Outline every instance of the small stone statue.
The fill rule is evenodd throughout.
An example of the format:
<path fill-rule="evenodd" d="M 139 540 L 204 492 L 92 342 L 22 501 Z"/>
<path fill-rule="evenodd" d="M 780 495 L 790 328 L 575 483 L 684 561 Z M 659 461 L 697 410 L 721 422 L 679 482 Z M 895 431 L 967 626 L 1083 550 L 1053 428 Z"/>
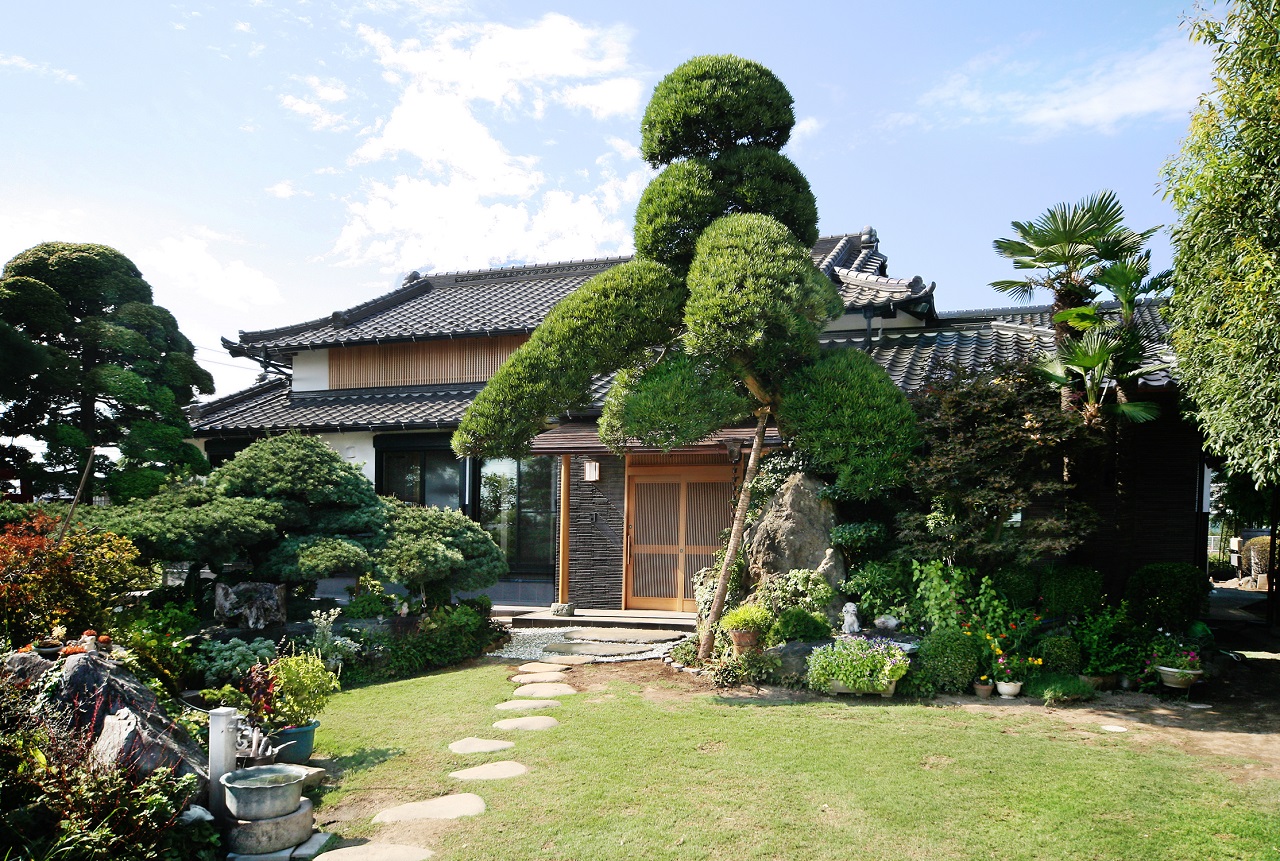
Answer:
<path fill-rule="evenodd" d="M 842 609 L 843 621 L 842 631 L 847 634 L 855 634 L 860 632 L 861 628 L 858 615 L 858 609 L 856 603 L 847 602 Z"/>

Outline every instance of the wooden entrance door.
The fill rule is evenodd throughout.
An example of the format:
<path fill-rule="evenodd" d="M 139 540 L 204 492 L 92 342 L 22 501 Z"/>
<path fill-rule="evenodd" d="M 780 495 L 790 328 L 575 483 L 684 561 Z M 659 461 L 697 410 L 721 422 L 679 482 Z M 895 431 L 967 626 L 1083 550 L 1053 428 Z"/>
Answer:
<path fill-rule="evenodd" d="M 726 465 L 707 467 L 674 466 L 668 467 L 634 467 L 628 471 L 626 608 L 695 612 L 693 576 L 699 569 L 712 565 L 724 531 L 732 524 L 734 497 L 733 467 Z"/>

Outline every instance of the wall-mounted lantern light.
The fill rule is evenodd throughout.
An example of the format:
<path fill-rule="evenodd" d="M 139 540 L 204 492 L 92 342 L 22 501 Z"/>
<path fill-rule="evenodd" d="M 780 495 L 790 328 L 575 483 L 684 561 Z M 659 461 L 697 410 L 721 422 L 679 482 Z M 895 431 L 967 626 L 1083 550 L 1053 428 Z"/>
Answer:
<path fill-rule="evenodd" d="M 600 463 L 593 459 L 587 458 L 582 461 L 583 467 L 583 480 L 587 482 L 595 482 L 599 481 L 600 473 Z"/>

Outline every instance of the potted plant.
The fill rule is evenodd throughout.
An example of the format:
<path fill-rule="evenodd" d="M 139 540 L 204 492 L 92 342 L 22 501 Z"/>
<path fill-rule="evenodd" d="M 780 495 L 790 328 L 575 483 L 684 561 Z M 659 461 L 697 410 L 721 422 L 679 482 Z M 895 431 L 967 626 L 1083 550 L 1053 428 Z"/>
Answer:
<path fill-rule="evenodd" d="M 838 640 L 834 643 L 813 650 L 808 659 L 808 682 L 811 688 L 827 693 L 845 693 L 878 694 L 887 698 L 893 695 L 897 681 L 905 675 L 909 667 L 909 657 L 898 644 L 882 638 L 851 638 Z"/>
<path fill-rule="evenodd" d="M 1028 672 L 1042 664 L 1042 660 L 1038 658 L 1027 658 L 1017 655 L 1008 655 L 1001 653 L 997 655 L 994 673 L 997 689 L 1001 697 L 1011 699 L 1020 695 L 1021 689 Z"/>
<path fill-rule="evenodd" d="M 1151 663 L 1164 685 L 1177 689 L 1189 689 L 1203 674 L 1201 653 L 1166 632 L 1162 632 L 1156 637 L 1153 648 Z"/>
<path fill-rule="evenodd" d="M 995 684 L 992 676 L 988 673 L 984 673 L 974 681 L 974 692 L 979 698 L 988 699 L 992 696 L 995 688 Z"/>
<path fill-rule="evenodd" d="M 726 630 L 732 639 L 734 655 L 739 656 L 745 651 L 758 649 L 761 637 L 772 627 L 773 618 L 767 609 L 757 604 L 742 604 L 721 616 L 719 624 L 722 630 Z"/>
<path fill-rule="evenodd" d="M 293 742 L 276 755 L 277 762 L 302 764 L 308 761 L 314 747 L 314 733 L 320 722 L 315 717 L 322 712 L 331 696 L 341 688 L 337 676 L 326 668 L 323 659 L 314 654 L 300 654 L 275 659 L 267 668 L 271 681 L 269 710 L 266 721 L 272 732 L 272 743 L 276 745 Z"/>
<path fill-rule="evenodd" d="M 1126 607 L 1116 609 L 1105 608 L 1089 614 L 1075 623 L 1074 637 L 1081 647 L 1081 667 L 1080 678 L 1088 683 L 1096 690 L 1110 690 L 1116 686 L 1117 674 L 1123 667 L 1123 630 L 1127 622 Z"/>
<path fill-rule="evenodd" d="M 39 640 L 35 644 L 35 650 L 41 657 L 52 660 L 56 659 L 65 645 L 66 627 L 61 625 L 54 625 L 51 630 L 50 636 Z"/>

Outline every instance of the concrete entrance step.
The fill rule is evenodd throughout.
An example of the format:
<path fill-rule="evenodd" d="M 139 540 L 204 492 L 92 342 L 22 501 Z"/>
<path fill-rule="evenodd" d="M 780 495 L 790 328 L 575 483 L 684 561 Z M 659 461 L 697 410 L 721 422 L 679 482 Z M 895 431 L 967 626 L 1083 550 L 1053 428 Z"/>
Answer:
<path fill-rule="evenodd" d="M 629 610 L 580 610 L 573 616 L 553 616 L 548 608 L 512 617 L 511 624 L 513 628 L 557 627 L 613 627 L 639 629 L 666 629 L 691 633 L 696 631 L 696 614 L 664 611 Z"/>
<path fill-rule="evenodd" d="M 614 627 L 584 627 L 568 631 L 565 635 L 565 639 L 571 641 L 588 641 L 614 643 L 633 643 L 656 644 L 680 640 L 688 636 L 688 632 L 681 630 L 645 629 Z"/>

